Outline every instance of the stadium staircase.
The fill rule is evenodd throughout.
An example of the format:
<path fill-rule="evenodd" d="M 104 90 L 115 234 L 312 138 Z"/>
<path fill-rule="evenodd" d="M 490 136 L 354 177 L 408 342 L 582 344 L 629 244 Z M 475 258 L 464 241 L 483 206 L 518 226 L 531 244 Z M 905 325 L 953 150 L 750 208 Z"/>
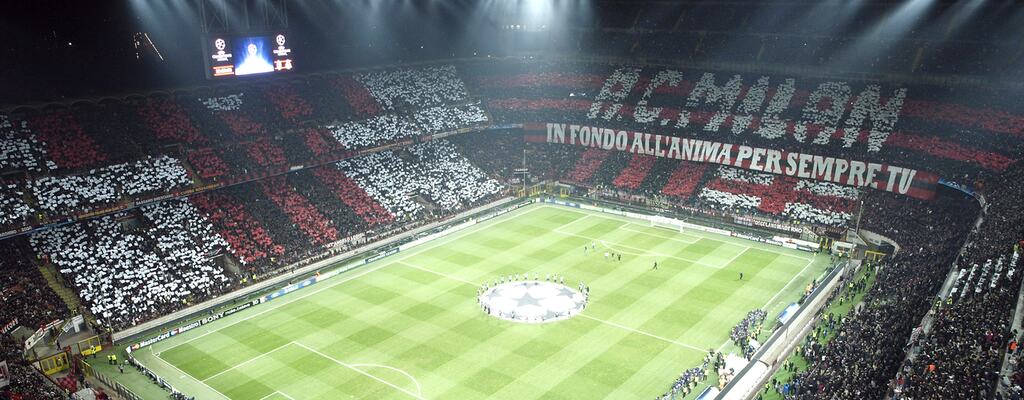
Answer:
<path fill-rule="evenodd" d="M 81 301 L 75 292 L 67 286 L 54 265 L 50 263 L 45 263 L 39 267 L 40 272 L 47 282 L 49 287 L 59 296 L 71 312 L 71 315 L 77 314 L 81 306 Z M 91 323 L 95 323 L 95 320 L 90 314 L 85 317 Z"/>
<path fill-rule="evenodd" d="M 197 186 L 205 184 L 197 171 L 196 172 L 188 161 L 187 154 L 181 158 L 182 162 L 180 163 L 185 169 L 188 176 L 192 182 L 192 186 Z"/>

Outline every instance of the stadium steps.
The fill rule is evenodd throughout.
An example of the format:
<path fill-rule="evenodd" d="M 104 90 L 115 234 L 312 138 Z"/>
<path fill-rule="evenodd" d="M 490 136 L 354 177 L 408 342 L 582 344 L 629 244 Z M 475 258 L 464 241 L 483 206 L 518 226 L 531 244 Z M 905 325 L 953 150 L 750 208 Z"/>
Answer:
<path fill-rule="evenodd" d="M 182 157 L 180 164 L 185 168 L 187 174 L 192 181 L 192 185 L 196 186 L 206 184 L 200 176 L 189 163 L 187 157 Z"/>
<path fill-rule="evenodd" d="M 72 315 L 77 314 L 81 305 L 81 301 L 75 292 L 71 289 L 64 285 L 63 280 L 56 268 L 53 264 L 47 263 L 38 267 L 41 273 L 46 280 L 49 286 L 62 300 L 71 312 Z M 91 322 L 95 322 L 91 316 L 86 316 Z"/>

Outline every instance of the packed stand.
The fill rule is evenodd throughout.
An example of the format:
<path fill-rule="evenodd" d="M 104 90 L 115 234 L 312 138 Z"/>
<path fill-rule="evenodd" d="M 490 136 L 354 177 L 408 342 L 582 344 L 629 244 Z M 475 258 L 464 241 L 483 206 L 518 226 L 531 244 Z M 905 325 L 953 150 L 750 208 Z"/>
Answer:
<path fill-rule="evenodd" d="M 805 180 L 765 173 L 721 166 L 718 170 L 715 178 L 708 182 L 697 195 L 702 204 L 724 210 L 757 210 L 765 213 L 823 225 L 844 226 L 851 220 L 853 210 L 859 195 L 858 189 L 825 182 Z"/>
<path fill-rule="evenodd" d="M 923 202 L 884 192 L 868 192 L 861 226 L 895 240 L 901 245 L 901 251 L 878 265 L 875 283 L 864 297 L 862 306 L 856 307 L 843 323 L 835 338 L 824 345 L 817 345 L 810 356 L 808 369 L 795 375 L 789 386 L 787 399 L 852 398 L 884 398 L 904 359 L 907 341 L 914 329 L 931 307 L 931 298 L 941 286 L 976 215 L 977 207 L 957 196 L 943 195 L 930 202 Z"/>
<path fill-rule="evenodd" d="M 474 165 L 480 168 L 496 179 L 505 180 L 512 179 L 515 168 L 523 168 L 524 144 L 523 137 L 520 130 L 488 130 L 484 131 L 468 133 L 445 138 L 458 147 L 460 153 L 464 156 Z M 537 173 L 535 170 L 530 173 Z"/>
<path fill-rule="evenodd" d="M 140 117 L 149 131 L 157 142 L 174 144 L 183 143 L 190 145 L 196 145 L 203 144 L 209 141 L 191 121 L 182 107 L 174 99 L 151 96 L 139 102 L 135 107 L 135 111 Z"/>
<path fill-rule="evenodd" d="M 78 290 L 80 296 L 101 324 L 116 329 L 127 327 L 176 310 L 224 292 L 231 285 L 224 271 L 212 258 L 229 245 L 189 202 L 181 200 L 170 200 L 142 207 L 138 215 L 123 213 L 63 226 L 32 234 L 30 243 L 38 253 L 45 254 L 58 269 Z"/>
<path fill-rule="evenodd" d="M 566 179 L 571 182 L 582 183 L 588 182 L 605 161 L 612 153 L 609 151 L 593 148 L 589 148 L 584 152 L 576 162 L 572 170 L 566 175 Z"/>
<path fill-rule="evenodd" d="M 314 176 L 313 171 L 304 170 L 287 175 L 287 180 L 299 195 L 309 201 L 326 219 L 330 221 L 336 231 L 335 239 L 348 237 L 366 230 L 366 221 L 347 204 L 343 201 L 343 197 L 332 190 L 329 186 L 325 185 Z M 338 172 L 335 168 L 326 167 L 317 169 L 326 169 Z"/>
<path fill-rule="evenodd" d="M 413 114 L 413 118 L 419 126 L 423 128 L 426 133 L 434 133 L 449 132 L 464 128 L 474 127 L 488 122 L 488 118 L 484 110 L 477 104 L 470 104 L 462 106 L 441 106 L 426 108 L 417 111 Z"/>
<path fill-rule="evenodd" d="M 370 117 L 378 115 L 382 112 L 381 106 L 367 88 L 361 83 L 351 76 L 347 75 L 340 76 L 336 75 L 329 75 L 325 79 L 342 92 L 348 105 L 355 113 L 358 117 Z"/>
<path fill-rule="evenodd" d="M 274 243 L 267 231 L 250 213 L 239 201 L 223 191 L 215 191 L 193 195 L 189 199 L 193 204 L 213 226 L 217 228 L 218 234 L 227 241 L 229 250 L 242 265 L 253 263 L 264 263 L 273 257 L 278 257 L 284 254 L 284 247 Z"/>
<path fill-rule="evenodd" d="M 39 268 L 32 260 L 37 259 L 24 238 L 12 238 L 4 241 L 0 249 L 0 297 L 0 301 L 4 306 L 0 311 L 0 326 L 4 326 L 13 321 L 18 321 L 12 326 L 23 326 L 34 331 L 55 320 L 65 318 L 68 313 L 66 305 L 48 285 Z"/>
<path fill-rule="evenodd" d="M 381 152 L 342 161 L 337 164 L 338 168 L 365 190 L 374 200 L 385 208 L 399 221 L 406 221 L 420 214 L 424 209 L 424 205 L 416 200 L 416 196 L 422 196 L 447 213 L 470 206 L 501 191 L 501 184 L 490 178 L 460 155 L 454 145 L 444 140 L 436 140 L 408 147 L 414 161 L 408 161 L 394 152 Z"/>
<path fill-rule="evenodd" d="M 369 92 L 385 110 L 392 110 L 411 107 L 420 108 L 443 104 L 463 101 L 467 96 L 465 85 L 452 65 L 423 67 L 412 69 L 397 69 L 359 74 L 355 78 L 364 85 Z"/>
<path fill-rule="evenodd" d="M 446 140 L 434 140 L 408 147 L 408 151 L 419 161 L 421 192 L 427 196 L 432 202 L 444 210 L 461 210 L 476 204 L 485 199 L 498 193 L 502 190 L 501 184 L 490 178 L 460 154 L 455 146 Z"/>
<path fill-rule="evenodd" d="M 204 148 L 189 152 L 188 157 L 189 163 L 200 178 L 205 180 L 216 179 L 229 174 L 232 170 L 222 157 L 219 156 L 218 151 L 211 148 Z"/>
<path fill-rule="evenodd" d="M 607 64 L 549 63 L 523 61 L 498 67 L 478 62 L 461 67 L 474 92 L 486 99 L 488 110 L 497 123 L 552 122 L 663 134 L 811 154 L 825 154 L 841 158 L 904 166 L 911 165 L 956 181 L 969 182 L 1001 172 L 1024 153 L 1024 145 L 1013 139 L 1020 117 L 1012 111 L 1002 111 L 1006 101 L 989 92 L 963 90 L 952 96 L 948 87 L 883 85 L 772 76 L 739 75 L 696 70 L 630 66 L 610 69 Z M 977 135 L 965 136 L 963 130 L 975 131 Z M 958 102 L 929 100 L 956 98 Z"/>
<path fill-rule="evenodd" d="M 85 132 L 74 116 L 65 112 L 55 112 L 36 116 L 28 120 L 28 127 L 35 133 L 38 140 L 45 144 L 47 155 L 57 167 L 67 169 L 75 169 L 98 166 L 108 159 L 107 155 L 95 140 Z"/>
<path fill-rule="evenodd" d="M 0 229 L 11 227 L 19 226 L 35 218 L 37 210 L 33 204 L 26 200 L 27 191 L 17 183 L 4 183 L 0 180 Z"/>
<path fill-rule="evenodd" d="M 45 176 L 31 182 L 33 194 L 41 210 L 59 215 L 66 215 L 112 205 L 122 200 L 122 194 L 130 198 L 139 198 L 148 195 L 159 195 L 192 185 L 192 179 L 179 160 L 168 156 L 157 156 L 129 163 L 119 164 L 92 170 L 88 173 L 57 176 Z"/>
<path fill-rule="evenodd" d="M 222 192 L 224 201 L 231 201 L 244 205 L 244 213 L 255 221 L 255 225 L 263 228 L 262 232 L 266 233 L 274 246 L 265 250 L 274 250 L 267 259 L 249 266 L 254 273 L 260 274 L 270 272 L 274 269 L 321 253 L 322 249 L 313 242 L 315 237 L 306 233 L 295 220 L 301 220 L 307 229 L 319 225 L 321 220 L 313 211 L 306 200 L 298 198 L 294 191 L 275 183 L 265 188 L 260 181 L 233 186 L 213 193 Z M 284 208 L 267 196 L 269 192 L 276 196 L 276 200 L 290 208 Z M 277 248 L 281 250 L 280 255 L 277 254 Z M 326 236 L 317 239 L 323 241 Z"/>
<path fill-rule="evenodd" d="M 350 178 L 337 169 L 331 166 L 327 166 L 314 169 L 312 173 L 323 186 L 364 220 L 365 224 L 371 227 L 389 224 L 394 221 L 394 217 Z"/>
<path fill-rule="evenodd" d="M 340 161 L 336 165 L 346 176 L 354 181 L 372 198 L 391 213 L 398 222 L 406 222 L 410 220 L 423 210 L 423 206 L 412 198 L 417 194 L 418 175 L 414 165 L 390 151 L 385 151 Z"/>
<path fill-rule="evenodd" d="M 706 163 L 696 163 L 685 161 L 679 161 L 676 167 L 668 178 L 661 190 L 662 194 L 675 198 L 685 202 L 690 201 L 693 195 L 705 180 L 704 176 L 707 170 L 712 169 L 710 165 Z"/>
<path fill-rule="evenodd" d="M 313 244 L 321 245 L 338 240 L 338 229 L 307 198 L 301 195 L 290 185 L 283 176 L 277 176 L 264 179 L 257 182 L 264 195 L 280 208 L 289 218 L 292 222 L 294 227 L 305 233 Z"/>
<path fill-rule="evenodd" d="M 1020 200 L 1024 195 L 1024 165 L 1016 164 L 1000 176 L 986 183 L 988 208 L 983 221 L 971 238 L 958 262 L 960 268 L 952 292 L 944 303 L 938 305 L 933 329 L 918 340 L 921 346 L 919 354 L 902 372 L 900 393 L 905 398 L 921 399 L 976 398 L 991 398 L 999 381 L 999 374 L 1006 352 L 1013 353 L 1020 338 L 1020 327 L 1011 326 L 1011 321 L 1020 293 L 1022 275 L 1019 270 L 1019 243 L 1024 223 Z M 1007 382 L 1010 396 L 1021 396 L 1020 377 L 1015 377 Z"/>
<path fill-rule="evenodd" d="M 0 398 L 7 399 L 38 400 L 65 400 L 69 396 L 50 382 L 32 366 L 25 362 L 21 355 L 23 344 L 9 335 L 0 335 L 0 360 L 8 363 L 10 384 L 0 389 Z"/>
<path fill-rule="evenodd" d="M 614 179 L 613 183 L 615 187 L 630 190 L 638 190 L 641 186 L 657 160 L 654 156 L 635 154 L 630 159 L 629 164 L 626 168 L 622 169 L 619 175 Z"/>
<path fill-rule="evenodd" d="M 57 168 L 56 164 L 49 159 L 44 145 L 28 127 L 28 122 L 21 120 L 13 120 L 6 115 L 0 113 L 0 171 L 6 171 L 23 170 L 35 172 L 40 172 Z"/>
<path fill-rule="evenodd" d="M 270 86 L 265 91 L 270 102 L 273 103 L 280 115 L 287 121 L 293 123 L 297 123 L 310 120 L 314 112 L 313 106 L 300 95 L 293 85 L 278 84 Z"/>
<path fill-rule="evenodd" d="M 295 126 L 293 122 L 285 119 L 281 111 L 266 98 L 271 95 L 261 86 L 240 87 L 231 93 L 199 94 L 193 99 L 192 114 L 201 124 L 201 130 L 217 133 L 225 128 L 230 135 L 220 135 L 219 141 L 224 144 L 255 139 L 284 131 Z M 305 105 L 299 110 L 284 109 L 289 118 L 300 118 L 306 109 Z M 287 105 L 292 100 L 276 98 Z M 302 104 L 308 105 L 303 99 Z"/>
<path fill-rule="evenodd" d="M 326 127 L 337 141 L 345 148 L 351 150 L 356 150 L 375 146 L 420 135 L 421 131 L 410 121 L 396 114 L 388 114 L 364 120 L 349 122 L 338 125 L 330 125 Z"/>

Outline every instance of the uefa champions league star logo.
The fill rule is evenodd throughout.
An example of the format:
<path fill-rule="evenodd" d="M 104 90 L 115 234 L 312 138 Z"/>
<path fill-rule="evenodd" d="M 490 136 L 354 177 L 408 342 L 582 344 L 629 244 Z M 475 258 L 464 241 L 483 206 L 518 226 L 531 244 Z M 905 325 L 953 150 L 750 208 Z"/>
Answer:
<path fill-rule="evenodd" d="M 567 319 L 583 311 L 589 299 L 588 290 L 581 282 L 579 290 L 574 290 L 555 280 L 528 279 L 524 275 L 523 279 L 515 278 L 490 286 L 485 284 L 478 293 L 478 304 L 487 315 L 515 322 L 526 323 L 543 323 Z"/>

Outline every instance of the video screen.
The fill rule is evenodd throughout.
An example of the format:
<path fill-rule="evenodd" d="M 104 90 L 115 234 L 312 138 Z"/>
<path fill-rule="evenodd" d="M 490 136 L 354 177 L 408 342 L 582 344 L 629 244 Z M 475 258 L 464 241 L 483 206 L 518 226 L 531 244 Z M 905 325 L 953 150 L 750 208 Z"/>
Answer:
<path fill-rule="evenodd" d="M 294 68 L 294 64 L 286 33 L 274 33 L 266 35 L 240 36 L 218 36 L 207 38 L 205 42 L 207 66 L 206 74 L 209 79 L 218 79 L 228 77 L 276 73 L 290 71 Z"/>

